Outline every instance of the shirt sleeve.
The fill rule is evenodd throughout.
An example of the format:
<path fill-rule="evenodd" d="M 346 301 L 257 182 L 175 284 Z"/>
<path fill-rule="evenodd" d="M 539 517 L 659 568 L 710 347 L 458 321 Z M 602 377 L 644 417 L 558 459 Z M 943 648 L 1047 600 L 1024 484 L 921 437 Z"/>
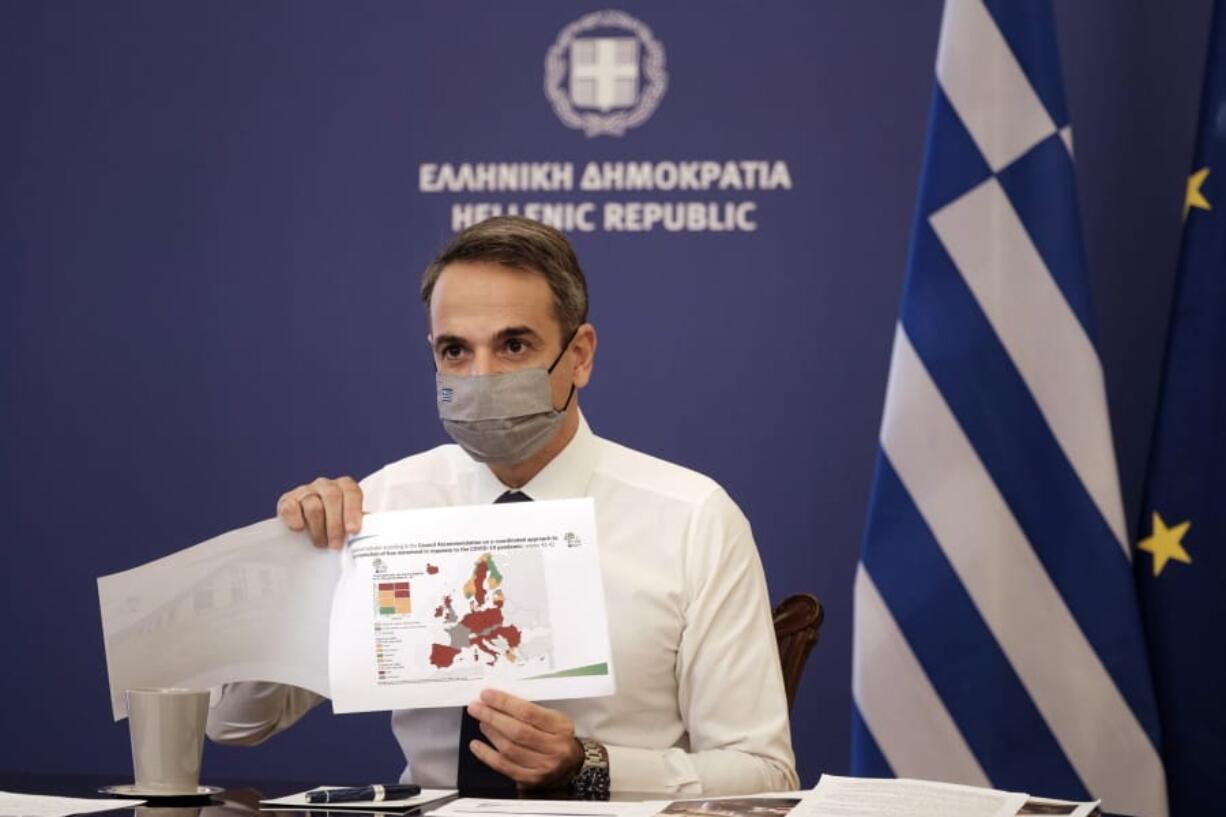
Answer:
<path fill-rule="evenodd" d="M 211 705 L 205 732 L 213 742 L 227 745 L 250 746 L 258 744 L 290 727 L 309 711 L 325 699 L 317 694 L 295 686 L 267 682 L 247 681 L 226 684 L 212 690 Z M 386 503 L 386 467 L 360 480 L 359 484 L 363 492 L 363 511 L 370 512 Z"/>
<path fill-rule="evenodd" d="M 265 682 L 239 682 L 226 684 L 214 691 L 205 730 L 210 739 L 219 744 L 250 746 L 258 744 L 293 725 L 307 712 L 325 699 L 317 694 L 295 686 Z"/>
<path fill-rule="evenodd" d="M 686 542 L 685 626 L 677 656 L 678 705 L 688 733 L 688 748 L 655 750 L 608 745 L 612 789 L 623 791 L 655 791 L 686 795 L 712 795 L 794 790 L 798 785 L 791 743 L 787 704 L 764 573 L 747 519 L 721 489 L 696 510 Z"/>
<path fill-rule="evenodd" d="M 206 726 L 206 733 L 213 742 L 227 745 L 250 746 L 258 744 L 290 727 L 325 698 L 308 690 L 289 685 L 267 682 L 246 681 L 225 684 L 212 690 L 210 710 Z M 387 480 L 386 467 L 360 480 L 360 486 L 363 492 L 363 511 L 370 512 L 386 504 Z"/>

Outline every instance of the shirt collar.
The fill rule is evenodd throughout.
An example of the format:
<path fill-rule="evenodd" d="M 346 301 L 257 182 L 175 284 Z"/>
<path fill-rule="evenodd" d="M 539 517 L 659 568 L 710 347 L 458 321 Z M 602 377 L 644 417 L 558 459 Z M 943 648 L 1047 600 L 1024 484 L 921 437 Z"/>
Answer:
<path fill-rule="evenodd" d="M 596 448 L 595 437 L 581 412 L 578 427 L 574 436 L 563 449 L 527 483 L 519 489 L 533 500 L 548 500 L 574 498 L 585 496 L 594 469 Z M 473 462 L 475 479 L 471 498 L 472 504 L 491 504 L 508 489 L 493 473 L 487 465 Z"/>

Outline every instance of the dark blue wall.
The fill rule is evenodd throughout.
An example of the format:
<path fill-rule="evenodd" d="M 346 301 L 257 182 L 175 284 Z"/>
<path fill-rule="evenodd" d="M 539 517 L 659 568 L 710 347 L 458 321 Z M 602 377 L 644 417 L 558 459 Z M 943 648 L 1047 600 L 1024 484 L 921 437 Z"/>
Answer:
<path fill-rule="evenodd" d="M 922 143 L 940 13 L 939 0 L 620 4 L 651 27 L 666 50 L 671 84 L 654 117 L 622 138 L 589 139 L 557 121 L 541 90 L 544 54 L 563 26 L 604 3 L 12 2 L 0 4 L 0 409 L 2 413 L 0 593 L 0 768 L 128 772 L 126 726 L 111 723 L 94 580 L 265 516 L 282 490 L 317 474 L 358 474 L 444 439 L 434 412 L 425 323 L 415 297 L 417 273 L 450 233 L 450 201 L 554 198 L 420 194 L 416 170 L 422 161 L 785 159 L 794 189 L 739 195 L 758 201 L 756 233 L 592 233 L 573 236 L 591 283 L 600 347 L 595 382 L 583 395 L 583 407 L 600 434 L 707 472 L 725 485 L 753 521 L 774 596 L 812 590 L 827 603 L 827 623 L 801 692 L 793 726 L 802 782 L 846 769 L 849 708 L 850 588 L 865 508 Z M 1057 3 L 1101 341 L 1127 506 L 1135 513 L 1148 446 L 1205 45 L 1208 0 L 1145 4 L 1097 0 Z M 322 711 L 259 750 L 207 749 L 206 774 L 389 780 L 402 765 L 384 715 L 334 717 Z M 684 197 L 627 193 L 605 199 Z"/>

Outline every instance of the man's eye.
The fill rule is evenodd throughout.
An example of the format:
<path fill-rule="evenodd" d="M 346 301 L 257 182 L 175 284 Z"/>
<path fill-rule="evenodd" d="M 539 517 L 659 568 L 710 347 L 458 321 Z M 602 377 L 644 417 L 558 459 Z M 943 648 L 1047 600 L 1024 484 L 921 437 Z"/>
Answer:
<path fill-rule="evenodd" d="M 506 341 L 506 348 L 509 353 L 518 354 L 526 350 L 526 345 L 523 341 L 513 338 Z"/>
<path fill-rule="evenodd" d="M 440 354 L 443 359 L 448 360 L 452 360 L 456 359 L 461 355 L 463 350 L 460 346 L 453 344 L 443 348 Z"/>

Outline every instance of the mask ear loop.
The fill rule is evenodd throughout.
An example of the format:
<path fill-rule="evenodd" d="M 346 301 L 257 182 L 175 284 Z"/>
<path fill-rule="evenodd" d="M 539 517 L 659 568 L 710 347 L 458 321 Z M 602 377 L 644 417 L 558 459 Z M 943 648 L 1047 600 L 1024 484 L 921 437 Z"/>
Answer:
<path fill-rule="evenodd" d="M 578 328 L 577 326 L 563 344 L 559 353 L 551 365 L 547 368 L 547 373 L 551 375 L 577 334 Z M 575 393 L 576 388 L 573 381 L 563 408 L 554 410 L 560 412 L 566 412 Z"/>

